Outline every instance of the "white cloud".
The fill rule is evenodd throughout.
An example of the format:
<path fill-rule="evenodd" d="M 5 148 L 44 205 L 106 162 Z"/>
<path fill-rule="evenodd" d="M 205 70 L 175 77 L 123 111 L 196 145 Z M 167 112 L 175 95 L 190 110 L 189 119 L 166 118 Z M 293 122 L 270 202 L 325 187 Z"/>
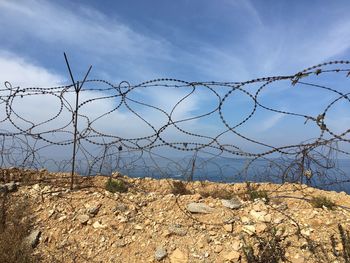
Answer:
<path fill-rule="evenodd" d="M 126 138 L 136 138 L 151 135 L 155 133 L 147 124 L 131 111 L 124 106 L 116 110 L 114 110 L 120 101 L 120 96 L 115 98 L 95 100 L 90 103 L 83 104 L 79 111 L 80 114 L 89 117 L 90 121 L 95 120 L 92 124 L 92 128 L 102 133 L 120 136 Z M 0 52 L 0 71 L 3 73 L 0 78 L 1 82 L 9 81 L 15 89 L 18 85 L 22 88 L 33 87 L 49 87 L 62 85 L 64 79 L 59 75 L 55 74 L 40 66 L 34 65 L 27 60 L 7 52 Z M 24 130 L 30 128 L 33 124 L 38 124 L 50 119 L 56 115 L 60 109 L 61 105 L 61 100 L 54 96 L 37 94 L 32 96 L 16 97 L 12 102 L 12 110 L 17 114 L 30 122 L 23 121 L 12 114 L 16 124 Z M 164 110 L 169 114 L 178 101 L 188 93 L 174 89 L 168 90 L 159 89 L 155 90 L 153 89 L 140 97 L 140 102 L 156 106 Z M 74 107 L 75 97 L 75 93 L 65 93 L 64 97 L 64 101 L 65 106 L 59 117 L 47 124 L 43 124 L 38 127 L 33 129 L 32 132 L 44 132 L 66 126 L 71 122 L 72 116 L 71 112 L 66 108 L 71 109 Z M 168 120 L 166 115 L 156 110 L 141 106 L 127 101 L 130 107 L 143 118 L 150 123 L 157 129 L 167 124 Z M 194 96 L 190 96 L 177 106 L 173 114 L 173 121 L 181 120 L 193 117 L 192 112 L 198 109 L 199 100 Z M 80 93 L 80 104 L 95 98 L 103 98 L 112 94 L 101 91 L 92 91 L 84 91 Z M 88 126 L 86 120 L 83 116 L 79 123 L 79 130 L 82 131 Z M 6 112 L 5 105 L 3 102 L 0 106 L 0 119 L 4 119 Z M 18 131 L 8 122 L 2 125 L 2 129 L 9 129 L 12 131 Z M 8 90 L 3 86 L 0 95 L 4 96 L 8 95 Z M 128 94 L 132 99 L 134 97 L 133 92 L 138 92 L 137 88 Z M 72 132 L 72 123 L 64 130 Z M 94 88 L 94 84 L 88 83 L 84 87 Z M 172 131 L 171 136 L 176 138 L 177 134 Z"/>
<path fill-rule="evenodd" d="M 74 68 L 83 67 L 90 64 L 94 64 L 94 73 L 110 77 L 116 80 L 142 81 L 149 78 L 160 77 L 162 68 L 160 65 L 156 66 L 161 61 L 172 61 L 171 44 L 159 36 L 150 36 L 142 32 L 135 30 L 115 17 L 108 16 L 85 5 L 79 5 L 73 2 L 65 6 L 51 1 L 35 0 L 18 1 L 0 1 L 0 25 L 0 34 L 7 36 L 12 46 L 17 46 L 17 42 L 27 43 L 32 51 L 33 45 L 43 48 L 47 52 L 60 54 L 65 51 L 72 55 L 74 61 L 78 60 L 81 63 Z M 15 52 L 22 53 L 24 49 L 20 49 Z"/>
<path fill-rule="evenodd" d="M 191 81 L 196 81 L 198 75 L 204 80 L 231 81 L 242 81 L 257 77 L 281 74 L 292 74 L 306 67 L 344 54 L 350 48 L 350 19 L 329 19 L 318 26 L 323 30 L 315 30 L 314 26 L 306 27 L 303 21 L 296 21 L 293 26 L 285 23 L 273 24 L 263 21 L 258 11 L 250 1 L 231 1 L 232 5 L 250 15 L 249 30 L 242 35 L 228 38 L 228 44 L 218 44 L 214 41 L 203 42 L 202 39 L 188 39 L 192 44 L 193 51 L 191 52 L 169 39 L 164 39 L 155 32 L 151 35 L 137 30 L 125 23 L 86 6 L 79 6 L 69 3 L 78 9 L 74 10 L 54 2 L 34 0 L 24 1 L 0 1 L 1 23 L 0 33 L 17 37 L 24 43 L 18 46 L 23 47 L 28 39 L 37 41 L 51 52 L 61 48 L 76 51 L 78 60 L 84 56 L 91 57 L 98 65 L 92 69 L 104 71 L 98 76 L 110 76 L 115 79 L 115 74 L 122 66 L 129 81 L 134 83 L 138 80 L 163 75 L 169 68 L 185 72 Z M 1 82 L 9 81 L 15 86 L 52 86 L 60 84 L 67 78 L 31 62 L 30 58 L 26 58 L 1 50 L 0 57 Z M 135 137 L 154 132 L 141 120 L 125 108 L 117 111 L 95 122 L 93 126 L 105 132 L 124 136 Z M 152 105 L 157 105 L 169 113 L 175 105 L 186 93 L 163 88 L 147 95 L 141 94 L 141 101 L 147 101 Z M 191 96 L 183 101 L 176 109 L 173 116 L 175 120 L 190 118 L 208 108 L 201 96 Z M 32 108 L 31 115 L 44 119 L 56 112 L 49 107 L 56 104 L 50 99 L 43 101 L 38 97 L 25 105 L 17 104 L 19 111 L 24 112 Z M 80 113 L 97 117 L 115 107 L 115 100 L 102 100 L 83 106 Z M 137 106 L 135 110 L 158 129 L 168 121 L 165 115 L 149 108 Z M 260 119 L 260 131 L 267 131 L 280 123 L 284 115 L 277 114 L 265 119 Z M 208 130 L 214 135 L 219 131 L 214 127 L 203 129 L 204 125 L 196 121 L 187 121 L 180 126 L 201 133 Z M 88 92 L 81 96 L 82 100 L 97 96 L 105 96 L 100 92 Z M 234 103 L 226 103 L 225 108 L 230 119 L 230 110 L 236 113 Z M 169 129 L 169 134 L 175 141 L 180 132 Z M 166 76 L 177 77 L 173 71 L 167 71 Z M 32 44 L 28 41 L 28 49 L 33 49 Z M 69 96 L 69 100 L 73 102 L 74 98 Z M 79 128 L 84 128 L 84 121 Z"/>
<path fill-rule="evenodd" d="M 59 85 L 63 80 L 62 76 L 58 74 L 51 72 L 44 68 L 34 64 L 30 63 L 27 59 L 23 58 L 11 53 L 0 50 L 0 73 L 1 71 L 0 80 L 2 86 L 5 81 L 9 81 L 13 86 L 23 86 L 27 87 L 40 86 L 52 86 Z"/>
<path fill-rule="evenodd" d="M 282 74 L 292 74 L 304 68 L 341 55 L 349 49 L 350 44 L 350 19 L 346 17 L 328 17 L 317 26 L 313 24 L 306 28 L 304 21 L 293 20 L 288 23 L 273 23 L 267 20 L 262 20 L 259 10 L 248 0 L 232 1 L 226 1 L 227 6 L 232 8 L 232 12 L 250 18 L 245 20 L 248 24 L 244 34 L 235 35 L 233 28 L 232 37 L 225 36 L 227 43 L 217 45 L 216 41 L 204 42 L 200 39 L 186 35 L 186 40 L 166 39 L 155 32 L 151 34 L 136 30 L 120 19 L 108 16 L 85 5 L 70 4 L 65 6 L 53 2 L 38 0 L 21 1 L 0 1 L 0 10 L 2 14 L 0 21 L 4 26 L 0 28 L 0 33 L 22 41 L 29 39 L 39 40 L 50 48 L 56 50 L 60 47 L 65 50 L 70 49 L 77 52 L 80 58 L 86 56 L 83 60 L 89 58 L 97 67 L 101 74 L 115 79 L 119 77 L 133 82 L 166 75 L 171 77 L 186 76 L 187 74 L 197 80 L 198 76 L 204 80 L 240 81 L 262 76 Z M 186 41 L 196 48 L 194 52 L 188 51 L 184 45 Z M 177 39 L 184 36 L 179 33 Z"/>
<path fill-rule="evenodd" d="M 258 130 L 261 132 L 267 131 L 268 130 L 272 128 L 276 125 L 282 120 L 285 115 L 277 113 L 272 116 L 268 118 L 262 120 L 258 126 Z"/>
<path fill-rule="evenodd" d="M 94 54 L 105 54 L 137 56 L 149 57 L 158 56 L 165 58 L 168 56 L 166 48 L 167 42 L 159 38 L 152 38 L 136 31 L 121 22 L 116 20 L 86 6 L 74 6 L 76 10 L 71 10 L 63 6 L 47 1 L 29 0 L 23 1 L 0 1 L 0 8 L 3 15 L 1 19 L 5 24 L 7 19 L 11 27 L 26 35 L 34 36 L 43 41 L 54 45 L 60 44 L 73 46 L 82 50 L 88 51 Z M 156 55 L 153 51 L 157 50 Z"/>

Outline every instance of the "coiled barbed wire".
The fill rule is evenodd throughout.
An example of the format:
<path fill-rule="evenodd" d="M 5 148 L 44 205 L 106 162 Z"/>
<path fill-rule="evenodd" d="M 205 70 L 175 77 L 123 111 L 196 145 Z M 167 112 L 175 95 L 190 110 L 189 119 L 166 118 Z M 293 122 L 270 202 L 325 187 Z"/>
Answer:
<path fill-rule="evenodd" d="M 77 84 L 44 88 L 36 87 L 17 87 L 8 82 L 0 89 L 1 125 L 0 135 L 1 149 L 1 166 L 39 167 L 54 166 L 59 170 L 67 170 L 74 156 L 60 160 L 56 158 L 46 158 L 44 153 L 53 147 L 67 149 L 76 143 L 80 158 L 77 164 L 78 171 L 87 174 L 101 173 L 103 169 L 109 173 L 118 170 L 139 167 L 144 169 L 146 175 L 149 167 L 159 170 L 164 176 L 176 170 L 185 177 L 192 177 L 188 174 L 190 162 L 194 163 L 194 158 L 200 160 L 195 164 L 205 178 L 206 166 L 210 161 L 219 169 L 222 176 L 224 167 L 215 162 L 221 157 L 246 158 L 246 164 L 232 174 L 243 174 L 256 160 L 268 160 L 279 174 L 274 175 L 269 169 L 270 176 L 288 178 L 305 178 L 306 170 L 314 170 L 315 174 L 321 175 L 319 168 L 325 170 L 333 167 L 329 161 L 334 154 L 349 155 L 350 129 L 348 122 L 345 130 L 338 132 L 328 125 L 328 113 L 338 104 L 350 102 L 348 92 L 330 85 L 328 80 L 318 81 L 323 76 L 329 78 L 335 75 L 341 78 L 342 89 L 348 84 L 350 72 L 349 66 L 350 61 L 332 61 L 307 68 L 293 75 L 267 77 L 241 82 L 192 82 L 168 78 L 156 79 L 133 85 L 125 81 L 116 85 L 104 80 L 96 79 L 84 80 L 86 86 L 77 92 Z M 301 119 L 306 124 L 313 123 L 319 133 L 311 139 L 305 131 L 306 141 L 293 144 L 284 144 L 280 141 L 274 145 L 268 142 L 245 134 L 244 128 L 258 115 L 260 111 Z M 323 92 L 327 92 L 330 102 L 324 107 L 313 110 L 319 112 L 315 115 L 281 109 L 264 102 L 264 98 L 269 96 L 269 91 L 279 84 L 286 90 L 307 87 Z M 171 107 L 161 107 L 159 101 L 153 104 L 155 94 L 160 90 L 175 91 L 178 99 Z M 180 114 L 186 104 L 200 93 L 211 99 L 207 107 Z M 31 104 L 25 104 L 26 99 L 32 99 L 38 103 L 49 101 L 49 109 L 36 109 L 36 114 L 47 115 L 52 113 L 43 120 L 31 114 L 32 108 L 23 109 Z M 233 113 L 240 117 L 233 123 L 232 114 L 226 107 L 230 107 L 230 100 L 242 96 L 248 101 L 242 110 L 238 109 Z M 179 161 L 164 154 L 165 150 L 184 153 L 187 161 Z M 219 124 L 217 130 L 213 129 L 209 132 L 195 128 L 196 124 L 201 129 L 201 122 Z M 157 157 L 167 161 L 166 167 L 162 167 L 156 162 Z M 260 150 L 246 150 L 245 144 L 253 145 Z M 74 97 L 79 92 L 78 107 L 74 107 Z M 128 130 L 129 123 L 133 123 L 134 130 Z M 279 161 L 271 160 L 271 156 L 280 158 Z M 78 129 L 74 130 L 74 122 L 77 121 Z M 111 108 L 102 109 L 106 105 Z M 329 160 L 325 164 L 322 159 Z"/>

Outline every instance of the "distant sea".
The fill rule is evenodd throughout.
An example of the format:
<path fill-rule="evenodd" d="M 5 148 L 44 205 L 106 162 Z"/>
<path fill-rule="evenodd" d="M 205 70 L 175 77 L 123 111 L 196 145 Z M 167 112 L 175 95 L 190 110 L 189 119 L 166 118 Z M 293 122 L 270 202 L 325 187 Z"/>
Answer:
<path fill-rule="evenodd" d="M 170 160 L 158 159 L 137 161 L 128 166 L 126 162 L 125 165 L 119 169 L 122 173 L 132 177 L 172 178 L 182 180 L 190 180 L 191 174 L 193 175 L 192 180 L 197 180 L 201 181 L 206 180 L 215 182 L 234 183 L 249 181 L 254 182 L 263 182 L 282 183 L 281 175 L 284 169 L 273 163 L 279 164 L 280 160 L 264 160 L 260 159 L 256 160 L 249 165 L 248 169 L 245 169 L 250 160 L 246 159 L 242 159 L 224 158 L 220 157 L 213 160 L 197 158 L 193 166 L 193 159 L 174 159 Z M 306 182 L 304 177 L 303 184 L 307 183 L 314 187 L 326 190 L 339 192 L 344 191 L 350 195 L 350 159 L 340 159 L 335 162 L 335 167 L 326 170 L 318 168 L 319 175 L 314 174 L 310 181 Z M 288 177 L 284 180 L 292 182 L 299 178 L 295 178 Z"/>

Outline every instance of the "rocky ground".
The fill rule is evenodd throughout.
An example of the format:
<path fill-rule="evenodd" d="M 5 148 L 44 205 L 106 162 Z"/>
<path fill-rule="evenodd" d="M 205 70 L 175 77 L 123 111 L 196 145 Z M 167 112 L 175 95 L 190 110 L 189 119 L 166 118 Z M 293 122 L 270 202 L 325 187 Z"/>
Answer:
<path fill-rule="evenodd" d="M 270 262 L 266 259 L 274 257 L 281 262 L 345 262 L 345 250 L 339 232 L 339 223 L 345 230 L 350 230 L 350 196 L 343 192 L 329 192 L 301 185 L 288 183 L 281 185 L 267 183 L 253 184 L 222 184 L 206 182 L 193 182 L 184 184 L 171 180 L 156 180 L 148 178 L 130 178 L 116 174 L 112 176 L 128 187 L 128 191 L 112 193 L 104 189 L 108 177 L 76 178 L 74 191 L 69 189 L 69 179 L 66 174 L 51 174 L 45 171 L 22 171 L 14 168 L 2 172 L 4 184 L 10 180 L 19 182 L 17 190 L 10 193 L 11 199 L 24 198 L 30 201 L 34 223 L 30 241 L 35 248 L 33 253 L 40 256 L 43 262 L 169 262 L 173 263 L 192 262 Z M 332 209 L 325 207 L 315 208 L 309 200 L 320 196 L 325 197 L 337 205 Z M 249 258 L 244 252 L 254 251 Z M 1 186 L 0 191 L 4 191 L 7 186 Z"/>

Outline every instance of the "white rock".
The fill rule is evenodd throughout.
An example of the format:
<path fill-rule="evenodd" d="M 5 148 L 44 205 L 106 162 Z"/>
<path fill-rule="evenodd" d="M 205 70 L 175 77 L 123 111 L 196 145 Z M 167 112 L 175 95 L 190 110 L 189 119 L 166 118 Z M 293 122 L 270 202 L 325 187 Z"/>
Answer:
<path fill-rule="evenodd" d="M 33 230 L 30 234 L 30 235 L 26 237 L 25 242 L 27 245 L 33 247 L 31 248 L 35 248 L 38 245 L 40 236 L 41 235 L 41 231 L 39 230 Z"/>
<path fill-rule="evenodd" d="M 94 222 L 92 226 L 94 227 L 92 228 L 99 229 L 103 229 L 107 227 L 106 225 L 102 224 L 98 221 L 97 221 L 95 222 Z"/>
<path fill-rule="evenodd" d="M 246 225 L 242 227 L 242 230 L 248 234 L 251 235 L 255 234 L 256 230 L 255 226 L 251 225 Z"/>
<path fill-rule="evenodd" d="M 203 203 L 189 203 L 187 206 L 187 210 L 191 212 L 192 213 L 211 213 L 215 211 L 216 210 Z"/>
<path fill-rule="evenodd" d="M 237 251 L 243 246 L 241 242 L 242 241 L 236 240 L 235 240 L 232 245 L 232 249 L 235 251 Z"/>
<path fill-rule="evenodd" d="M 224 206 L 231 209 L 237 209 L 241 207 L 242 205 L 241 201 L 237 198 L 233 198 L 229 200 L 228 200 L 225 199 L 221 200 L 223 206 Z"/>
<path fill-rule="evenodd" d="M 68 216 L 65 215 L 61 216 L 58 220 L 59 222 L 64 221 L 67 217 Z"/>

